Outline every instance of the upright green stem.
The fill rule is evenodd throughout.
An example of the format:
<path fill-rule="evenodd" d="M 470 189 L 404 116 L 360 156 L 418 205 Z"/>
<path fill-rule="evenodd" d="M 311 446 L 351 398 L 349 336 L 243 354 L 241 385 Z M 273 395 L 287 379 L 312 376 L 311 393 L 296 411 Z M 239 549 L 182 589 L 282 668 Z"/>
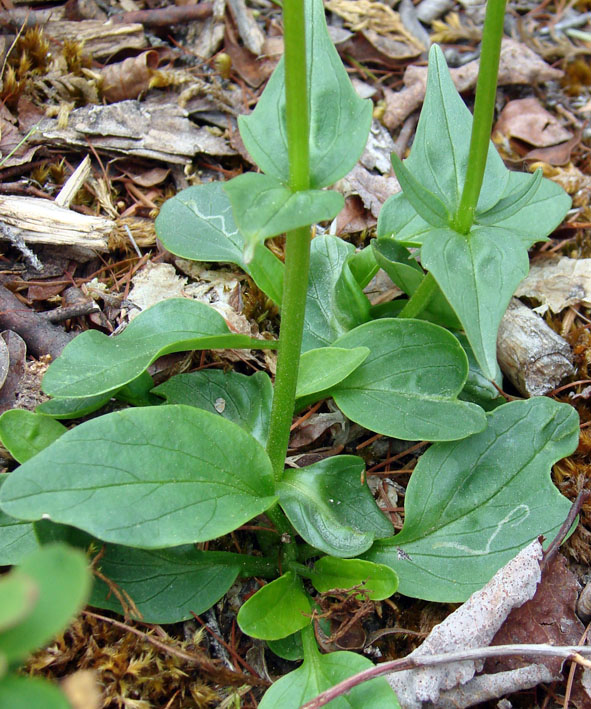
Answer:
<path fill-rule="evenodd" d="M 275 479 L 279 481 L 283 475 L 285 458 L 293 413 L 303 331 L 309 264 L 310 228 L 304 227 L 287 232 L 285 270 L 277 367 L 267 451 L 273 466 Z M 293 192 L 309 189 L 309 130 L 306 63 L 304 9 L 304 0 L 284 0 L 285 83 L 286 97 L 286 121 L 289 163 L 290 186 Z"/>
<path fill-rule="evenodd" d="M 473 121 L 466 178 L 453 226 L 456 231 L 467 234 L 474 221 L 474 216 L 484 176 L 491 132 L 496 95 L 497 79 L 505 10 L 506 0 L 488 0 L 484 25 Z"/>
<path fill-rule="evenodd" d="M 399 318 L 415 318 L 426 309 L 434 294 L 437 286 L 435 279 L 429 271 L 425 276 L 417 289 L 398 315 Z"/>

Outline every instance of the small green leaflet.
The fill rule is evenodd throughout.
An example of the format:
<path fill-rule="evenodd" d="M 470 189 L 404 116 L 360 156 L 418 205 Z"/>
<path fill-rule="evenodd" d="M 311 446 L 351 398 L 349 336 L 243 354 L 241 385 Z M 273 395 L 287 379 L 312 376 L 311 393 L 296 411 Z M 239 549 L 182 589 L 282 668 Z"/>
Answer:
<path fill-rule="evenodd" d="M 309 624 L 311 620 L 311 602 L 304 590 L 300 579 L 293 572 L 289 571 L 280 577 L 262 587 L 242 605 L 238 613 L 237 620 L 243 632 L 253 637 L 268 640 L 276 640 L 292 634 Z"/>
<path fill-rule="evenodd" d="M 373 663 L 367 658 L 351 652 L 334 652 L 324 655 L 317 653 L 307 653 L 302 666 L 279 679 L 268 689 L 259 705 L 259 709 L 297 709 L 320 693 L 354 674 L 373 667 Z M 330 702 L 331 709 L 395 709 L 401 709 L 396 696 L 384 678 L 377 678 L 353 688 L 346 694 Z"/>
<path fill-rule="evenodd" d="M 32 457 L 66 432 L 66 427 L 51 417 L 21 409 L 10 409 L 0 416 L 0 438 L 3 444 L 15 460 L 22 463 Z"/>

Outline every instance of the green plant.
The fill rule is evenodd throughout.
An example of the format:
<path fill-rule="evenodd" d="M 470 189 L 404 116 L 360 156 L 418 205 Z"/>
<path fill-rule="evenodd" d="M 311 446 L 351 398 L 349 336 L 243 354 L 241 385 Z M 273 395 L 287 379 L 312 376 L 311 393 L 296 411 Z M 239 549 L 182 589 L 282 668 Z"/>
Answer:
<path fill-rule="evenodd" d="M 357 97 L 328 35 L 321 0 L 285 0 L 285 53 L 253 113 L 239 122 L 243 142 L 264 173 L 248 173 L 226 183 L 192 187 L 166 202 L 157 220 L 158 235 L 169 250 L 188 259 L 237 263 L 282 310 L 279 343 L 233 334 L 221 316 L 204 304 L 172 298 L 141 313 L 121 335 L 111 338 L 92 330 L 79 335 L 47 372 L 43 389 L 54 398 L 33 413 L 9 412 L 0 419 L 0 436 L 22 465 L 9 476 L 0 493 L 1 519 L 7 559 L 18 562 L 21 546 L 58 539 L 84 547 L 98 539 L 105 543 L 101 572 L 129 594 L 147 621 L 174 622 L 209 609 L 240 575 L 271 579 L 242 606 L 237 619 L 244 632 L 267 641 L 275 653 L 292 658 L 304 656 L 304 665 L 271 688 L 260 706 L 293 707 L 370 662 L 346 653 L 318 654 L 311 623 L 315 603 L 310 589 L 351 588 L 377 601 L 396 592 L 436 601 L 462 602 L 536 535 L 552 537 L 570 507 L 549 480 L 549 467 L 576 447 L 579 420 L 573 408 L 542 398 L 503 404 L 492 381 L 500 377 L 495 356 L 496 330 L 512 293 L 528 268 L 527 248 L 559 225 L 571 202 L 564 192 L 546 179 L 507 171 L 489 140 L 504 6 L 501 0 L 489 0 L 474 120 L 455 90 L 439 48 L 431 49 L 427 95 L 411 153 L 404 163 L 392 157 L 403 191 L 386 202 L 378 224 L 378 239 L 362 251 L 329 234 L 310 239 L 310 224 L 335 217 L 343 197 L 325 189 L 352 169 L 364 147 L 371 122 L 371 104 Z M 283 469 L 293 411 L 330 396 L 348 418 L 373 431 L 401 439 L 434 442 L 416 466 L 406 492 L 404 528 L 397 535 L 363 481 L 364 462 L 356 456 L 339 455 L 300 469 Z M 155 388 L 146 368 L 160 355 L 189 349 L 277 347 L 279 351 L 274 390 L 266 373 L 252 376 L 208 370 L 177 376 Z M 262 513 L 273 522 L 276 534 L 259 532 L 260 556 L 197 550 L 194 545 L 229 533 Z M 372 309 L 362 290 L 381 266 L 409 298 Z M 363 686 L 348 706 L 398 706 L 385 680 Z M 66 432 L 53 419 L 75 418 L 99 409 L 113 396 L 136 406 L 89 420 Z M 287 232 L 285 266 L 265 247 L 265 238 Z M 94 584 L 92 604 L 121 610 L 102 582 Z"/>
<path fill-rule="evenodd" d="M 91 583 L 91 576 L 86 558 L 82 553 L 63 544 L 52 544 L 31 553 L 20 560 L 19 567 L 0 578 L 0 706 L 18 709 L 27 709 L 34 706 L 50 709 L 69 709 L 70 705 L 59 689 L 43 679 L 20 677 L 13 672 L 31 652 L 41 647 L 68 624 L 87 600 Z"/>

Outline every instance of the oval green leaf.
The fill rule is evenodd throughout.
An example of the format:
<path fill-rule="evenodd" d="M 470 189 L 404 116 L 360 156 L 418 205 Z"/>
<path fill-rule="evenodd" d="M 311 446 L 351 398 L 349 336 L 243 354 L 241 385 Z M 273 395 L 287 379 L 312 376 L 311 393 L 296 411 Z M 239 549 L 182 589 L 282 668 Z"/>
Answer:
<path fill-rule="evenodd" d="M 256 340 L 245 335 L 231 333 L 223 317 L 209 306 L 199 302 L 186 299 L 172 298 L 158 303 L 139 314 L 120 335 L 109 337 L 95 330 L 84 331 L 65 347 L 60 357 L 51 364 L 43 380 L 43 389 L 49 396 L 79 398 L 98 395 L 122 387 L 141 375 L 153 361 L 165 354 L 195 349 L 275 347 L 273 342 Z"/>
<path fill-rule="evenodd" d="M 330 555 L 340 557 L 352 557 L 368 549 L 375 538 L 389 537 L 394 530 L 390 522 L 378 507 L 362 476 L 365 466 L 364 461 L 356 456 L 335 456 L 303 468 L 287 470 L 277 488 L 282 508 L 298 533 L 312 546 Z"/>
<path fill-rule="evenodd" d="M 168 404 L 184 404 L 200 408 L 232 421 L 249 433 L 264 446 L 267 439 L 271 410 L 273 391 L 270 379 L 266 373 L 260 372 L 248 376 L 235 372 L 224 372 L 220 370 L 203 370 L 198 372 L 176 375 L 154 389 L 153 393 L 164 397 Z"/>
<path fill-rule="evenodd" d="M 237 616 L 238 623 L 242 631 L 252 637 L 267 640 L 278 640 L 294 633 L 311 623 L 311 602 L 304 590 L 301 581 L 290 571 L 261 588 L 242 605 Z"/>
<path fill-rule="evenodd" d="M 14 409 L 5 412 L 0 417 L 0 440 L 16 461 L 22 463 L 31 458 L 61 436 L 67 431 L 65 426 L 52 418 L 48 416 L 26 410 Z"/>
<path fill-rule="evenodd" d="M 550 479 L 550 466 L 576 448 L 579 434 L 578 417 L 573 407 L 542 397 L 505 404 L 488 415 L 488 427 L 482 432 L 458 442 L 434 444 L 422 456 L 411 477 L 405 496 L 405 522 L 402 531 L 390 540 L 379 540 L 365 556 L 368 560 L 386 564 L 398 572 L 400 583 L 399 591 L 405 595 L 440 602 L 461 602 L 487 583 L 496 571 L 539 535 L 552 540 L 570 510 L 570 502 L 560 494 Z"/>
<path fill-rule="evenodd" d="M 343 380 L 359 366 L 367 357 L 370 351 L 365 347 L 351 349 L 327 347 L 307 351 L 301 355 L 299 368 L 296 395 L 296 399 L 328 389 Z"/>
<path fill-rule="evenodd" d="M 231 531 L 266 509 L 275 501 L 271 465 L 263 448 L 238 426 L 206 411 L 186 406 L 163 406 L 119 411 L 81 424 L 12 473 L 0 491 L 0 505 L 7 514 L 23 520 L 47 519 L 79 528 L 105 541 L 143 548 L 159 548 L 209 540 Z"/>
<path fill-rule="evenodd" d="M 383 319 L 361 325 L 337 340 L 336 347 L 369 347 L 371 351 L 368 357 L 354 372 L 331 391 L 336 403 L 347 417 L 373 431 L 405 440 L 456 440 L 481 430 L 486 426 L 485 414 L 479 406 L 456 399 L 466 381 L 468 373 L 467 357 L 455 337 L 441 327 L 424 321 L 412 320 Z"/>
<path fill-rule="evenodd" d="M 63 397 L 54 398 L 44 402 L 36 407 L 36 412 L 61 420 L 81 418 L 100 409 L 109 402 L 117 390 L 95 396 L 75 399 Z"/>
<path fill-rule="evenodd" d="M 238 564 L 222 563 L 223 552 L 197 551 L 191 544 L 170 549 L 150 550 L 135 549 L 106 543 L 100 562 L 101 573 L 130 596 L 142 616 L 142 620 L 149 623 L 173 623 L 192 618 L 192 613 L 201 614 L 213 606 L 227 591 L 235 581 L 241 568 Z M 91 605 L 123 613 L 121 605 L 108 586 L 98 578 L 94 585 L 90 600 Z"/>
<path fill-rule="evenodd" d="M 381 600 L 388 598 L 396 592 L 398 585 L 398 578 L 395 572 L 388 566 L 381 564 L 377 564 L 359 559 L 342 559 L 326 556 L 315 562 L 314 568 L 310 579 L 315 588 L 321 593 L 335 589 L 349 589 L 359 586 L 361 590 L 367 593 L 367 597 L 372 600 Z"/>

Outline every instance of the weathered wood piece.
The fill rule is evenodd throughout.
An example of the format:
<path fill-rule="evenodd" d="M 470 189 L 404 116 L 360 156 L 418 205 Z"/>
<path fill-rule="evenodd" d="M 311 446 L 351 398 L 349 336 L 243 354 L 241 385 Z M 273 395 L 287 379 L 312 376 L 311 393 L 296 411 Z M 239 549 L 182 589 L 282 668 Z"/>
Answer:
<path fill-rule="evenodd" d="M 524 305 L 518 299 L 513 298 L 501 322 L 497 340 L 497 357 L 502 371 L 523 396 L 539 396 L 547 393 L 558 386 L 565 377 L 574 373 L 571 349 L 567 342 L 550 328 L 541 317 Z"/>
<path fill-rule="evenodd" d="M 84 51 L 95 59 L 107 59 L 112 55 L 123 50 L 136 50 L 146 48 L 148 45 L 143 26 L 137 23 L 124 24 L 94 20 L 70 21 L 60 20 L 56 22 L 51 21 L 43 25 L 46 35 L 56 40 L 61 41 L 74 38 L 78 41 L 84 43 Z"/>
<path fill-rule="evenodd" d="M 85 215 L 60 206 L 54 202 L 40 198 L 17 196 L 0 196 L 0 220 L 14 228 L 27 243 L 80 246 L 103 252 L 108 251 L 108 240 L 115 227 L 115 223 L 110 219 Z"/>
<path fill-rule="evenodd" d="M 58 119 L 46 118 L 40 122 L 37 133 L 32 136 L 33 142 L 62 147 L 88 147 L 89 142 L 97 149 L 112 153 L 148 158 L 176 164 L 186 164 L 198 153 L 213 155 L 235 155 L 234 151 L 223 137 L 215 136 L 206 128 L 197 126 L 189 120 L 187 111 L 174 103 L 160 104 L 128 100 L 105 106 L 89 105 L 75 110 L 70 114 L 67 129 L 58 128 Z"/>
<path fill-rule="evenodd" d="M 110 219 L 81 214 L 69 209 L 70 203 L 90 173 L 91 165 L 89 156 L 87 156 L 68 179 L 53 202 L 42 198 L 12 195 L 0 196 L 0 223 L 10 228 L 0 230 L 0 238 L 7 238 L 14 243 L 15 239 L 30 243 L 58 245 L 104 252 L 109 250 L 109 239 L 116 229 L 116 223 Z M 20 244 L 15 243 L 18 249 Z"/>

